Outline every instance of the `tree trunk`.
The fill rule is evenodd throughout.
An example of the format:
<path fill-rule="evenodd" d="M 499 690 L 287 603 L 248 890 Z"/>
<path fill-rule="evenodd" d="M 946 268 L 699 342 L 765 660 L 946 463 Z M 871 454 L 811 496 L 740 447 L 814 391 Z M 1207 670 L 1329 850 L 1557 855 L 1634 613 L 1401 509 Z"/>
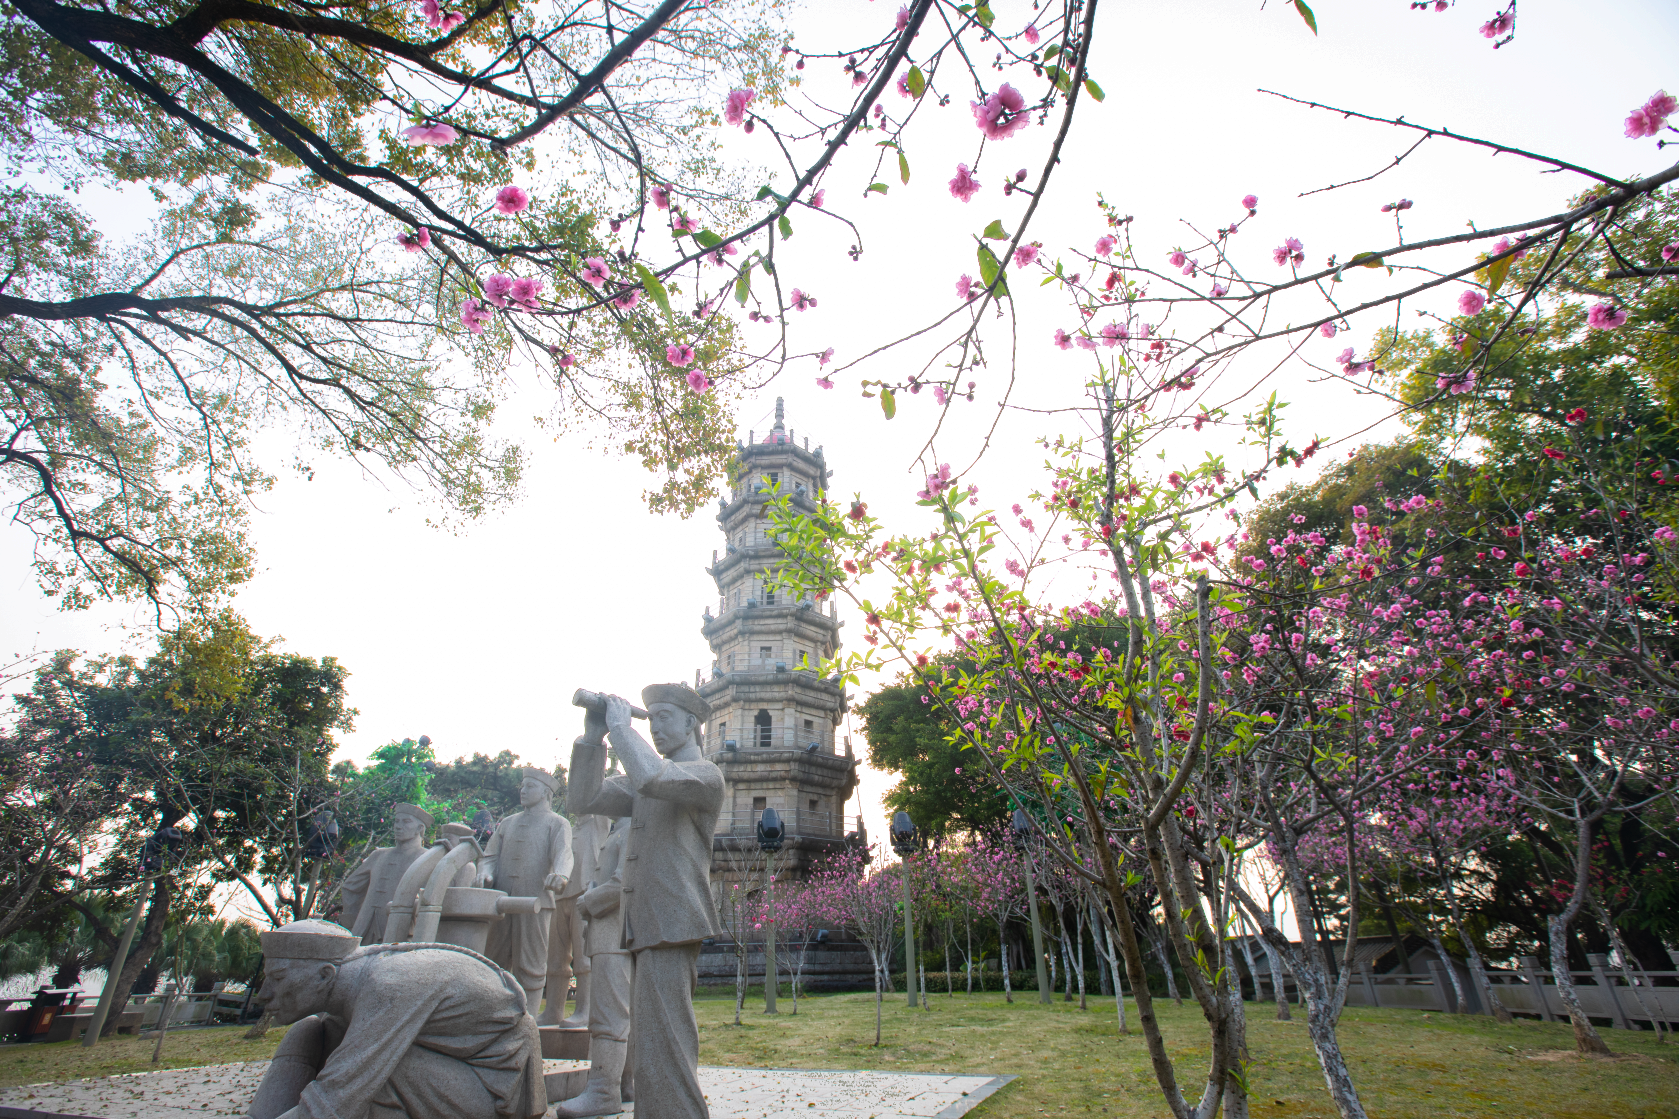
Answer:
<path fill-rule="evenodd" d="M 1435 930 L 1430 928 L 1430 940 L 1442 964 L 1443 969 L 1451 984 L 1456 1002 L 1456 1014 L 1468 1014 L 1469 1010 L 1464 991 L 1454 965 L 1454 960 L 1449 956 L 1441 938 Z"/>
<path fill-rule="evenodd" d="M 1108 964 L 1112 980 L 1112 994 L 1115 999 L 1117 1023 L 1119 1034 L 1129 1034 L 1123 999 L 1123 991 L 1113 941 L 1108 925 L 1099 903 L 1092 898 L 1093 922 L 1100 930 L 1102 938 L 1101 945 Z"/>
<path fill-rule="evenodd" d="M 1077 940 L 1077 968 L 1080 1011 L 1087 1010 L 1085 965 L 1084 952 L 1084 916 L 1081 909 L 1075 901 L 1073 908 L 1076 918 Z"/>
<path fill-rule="evenodd" d="M 1006 933 L 1004 925 L 1000 922 L 999 927 L 999 961 L 1002 966 L 1005 1001 L 1011 1005 L 1013 1001 L 1011 977 L 1013 962 L 1010 958 L 1009 947 L 1006 940 Z"/>
<path fill-rule="evenodd" d="M 881 1043 L 883 993 L 882 989 L 881 975 L 886 965 L 881 959 L 879 953 L 871 949 L 871 956 L 874 962 L 874 982 L 876 997 L 876 1034 L 874 1042 L 874 1047 L 879 1047 Z"/>
<path fill-rule="evenodd" d="M 125 1011 L 134 984 L 162 942 L 171 902 L 170 880 L 161 874 L 154 882 L 152 900 L 139 934 L 117 979 L 109 1014 L 100 1035 L 102 1038 L 113 1036 L 120 1016 Z"/>
<path fill-rule="evenodd" d="M 1565 914 L 1551 917 L 1548 924 L 1551 943 L 1551 963 L 1558 996 L 1567 1011 L 1574 1032 L 1577 1050 L 1582 1055 L 1612 1055 L 1609 1048 L 1580 1006 L 1567 959 L 1567 946 L 1568 930 Z"/>
<path fill-rule="evenodd" d="M 1172 998 L 1177 1006 L 1182 1007 L 1183 1001 L 1176 982 L 1175 975 L 1171 960 L 1166 948 L 1164 934 L 1157 928 L 1153 928 L 1153 934 L 1154 948 L 1164 971 L 1168 997 Z"/>
<path fill-rule="evenodd" d="M 743 938 L 736 937 L 737 971 L 737 984 L 734 1023 L 737 1027 L 741 1025 L 742 1011 L 746 990 L 747 969 L 745 947 Z"/>

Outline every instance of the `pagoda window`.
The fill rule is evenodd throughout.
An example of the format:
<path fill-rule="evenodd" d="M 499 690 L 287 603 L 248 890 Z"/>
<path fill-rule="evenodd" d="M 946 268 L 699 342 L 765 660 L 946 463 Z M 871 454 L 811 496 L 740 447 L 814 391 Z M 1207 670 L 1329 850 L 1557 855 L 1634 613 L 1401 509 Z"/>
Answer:
<path fill-rule="evenodd" d="M 767 748 L 771 746 L 772 723 L 770 714 L 766 709 L 760 709 L 755 717 L 756 743 L 761 748 Z"/>

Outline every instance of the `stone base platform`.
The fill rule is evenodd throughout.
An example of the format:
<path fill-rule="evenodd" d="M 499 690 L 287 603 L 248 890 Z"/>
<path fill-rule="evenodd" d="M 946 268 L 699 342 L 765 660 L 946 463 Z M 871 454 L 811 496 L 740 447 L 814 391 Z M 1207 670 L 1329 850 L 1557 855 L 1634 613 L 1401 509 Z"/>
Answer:
<path fill-rule="evenodd" d="M 703 1067 L 698 1071 L 713 1119 L 768 1119 L 795 1114 L 813 1119 L 958 1119 L 1014 1077 L 950 1076 L 939 1074 Z M 249 1062 L 0 1089 L 0 1119 L 178 1119 L 242 1116 L 258 1085 L 268 1062 Z M 550 1101 L 580 1093 L 587 1073 L 586 1061 L 545 1060 Z M 633 1117 L 633 1104 L 624 1113 Z"/>

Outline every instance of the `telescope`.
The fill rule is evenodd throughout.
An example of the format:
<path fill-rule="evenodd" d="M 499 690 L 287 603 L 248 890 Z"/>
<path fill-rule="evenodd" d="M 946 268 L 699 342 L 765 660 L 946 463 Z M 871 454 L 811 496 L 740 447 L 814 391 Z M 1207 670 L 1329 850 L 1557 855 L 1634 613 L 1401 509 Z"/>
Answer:
<path fill-rule="evenodd" d="M 572 701 L 574 706 L 580 707 L 600 715 L 604 715 L 606 710 L 606 697 L 600 693 L 580 688 L 574 694 Z M 648 712 L 638 707 L 631 706 L 630 711 L 633 718 L 640 719 L 648 719 Z"/>

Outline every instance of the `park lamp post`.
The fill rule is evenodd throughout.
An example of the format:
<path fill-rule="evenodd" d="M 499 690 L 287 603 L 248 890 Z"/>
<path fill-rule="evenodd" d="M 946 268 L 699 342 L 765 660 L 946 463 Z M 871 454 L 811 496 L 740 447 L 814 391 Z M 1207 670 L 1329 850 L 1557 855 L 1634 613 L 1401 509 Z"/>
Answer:
<path fill-rule="evenodd" d="M 902 858 L 904 899 L 904 931 L 906 951 L 906 986 L 908 993 L 908 1005 L 913 1009 L 917 1004 L 916 979 L 916 962 L 908 856 L 917 851 L 917 833 L 914 823 L 907 812 L 899 811 L 893 816 L 890 827 L 890 836 L 893 849 Z"/>
<path fill-rule="evenodd" d="M 94 1047 L 108 1018 L 118 985 L 121 972 L 125 964 L 148 893 L 146 886 L 167 870 L 170 858 L 184 840 L 179 827 L 169 826 L 157 829 L 145 842 L 140 858 L 141 890 L 107 970 L 107 976 L 100 999 L 81 1042 L 84 1047 Z"/>
<path fill-rule="evenodd" d="M 775 855 L 782 848 L 786 830 L 774 807 L 766 807 L 756 826 L 757 841 L 766 858 L 768 914 L 765 948 L 765 1014 L 776 1014 L 779 977 L 776 940 L 777 936 L 774 899 L 775 869 Z"/>
<path fill-rule="evenodd" d="M 1013 812 L 1010 830 L 1013 843 L 1022 854 L 1025 872 L 1035 955 L 1039 1001 L 1045 1005 L 1052 1002 L 1043 943 L 1042 929 L 1036 896 L 1030 845 L 1033 833 L 1032 823 L 1022 809 L 1017 809 Z"/>

